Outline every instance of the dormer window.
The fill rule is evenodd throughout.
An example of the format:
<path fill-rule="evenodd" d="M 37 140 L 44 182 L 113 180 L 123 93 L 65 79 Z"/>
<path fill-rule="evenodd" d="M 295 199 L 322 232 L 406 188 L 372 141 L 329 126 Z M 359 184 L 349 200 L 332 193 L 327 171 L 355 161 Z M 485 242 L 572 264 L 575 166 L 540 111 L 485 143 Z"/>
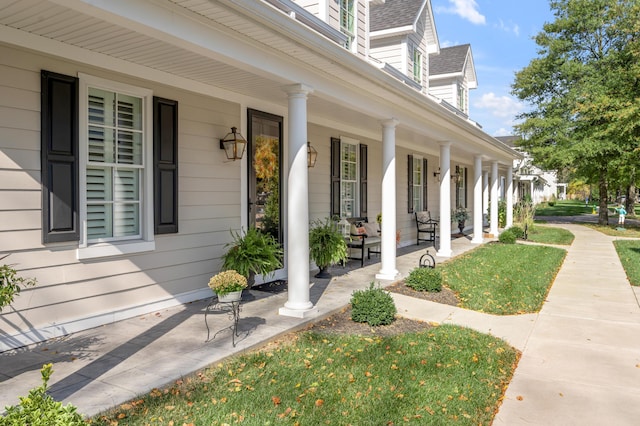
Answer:
<path fill-rule="evenodd" d="M 347 42 L 345 47 L 349 50 L 352 50 L 354 44 L 355 36 L 355 0 L 340 0 L 340 30 L 348 36 Z"/>
<path fill-rule="evenodd" d="M 466 94 L 464 86 L 460 84 L 459 86 L 458 84 L 458 94 L 457 98 L 458 102 L 458 109 L 461 111 L 466 113 Z"/>
<path fill-rule="evenodd" d="M 413 49 L 413 56 L 412 54 L 413 62 L 413 78 L 415 82 L 421 83 L 422 77 L 422 54 L 418 48 L 414 46 Z"/>

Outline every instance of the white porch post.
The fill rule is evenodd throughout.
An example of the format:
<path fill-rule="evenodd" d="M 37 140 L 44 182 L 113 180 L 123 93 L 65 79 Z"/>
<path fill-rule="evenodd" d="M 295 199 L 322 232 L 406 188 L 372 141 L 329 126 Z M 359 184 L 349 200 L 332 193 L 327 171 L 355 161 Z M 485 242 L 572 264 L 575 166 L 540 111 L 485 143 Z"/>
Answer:
<path fill-rule="evenodd" d="M 483 175 L 483 214 L 489 215 L 489 172 L 484 170 Z"/>
<path fill-rule="evenodd" d="M 490 202 L 490 232 L 494 237 L 498 237 L 498 202 L 499 204 L 498 195 L 498 164 L 497 160 L 492 162 L 491 175 Z"/>
<path fill-rule="evenodd" d="M 281 315 L 303 318 L 315 310 L 310 300 L 309 267 L 309 219 L 308 196 L 307 141 L 307 96 L 314 91 L 310 87 L 300 84 L 296 84 L 283 88 L 288 95 L 288 171 L 287 182 L 288 186 L 287 211 L 287 247 L 288 289 L 288 300 L 283 307 L 278 310 Z"/>
<path fill-rule="evenodd" d="M 474 176 L 473 207 L 473 238 L 471 242 L 475 244 L 479 244 L 483 242 L 483 203 L 482 170 L 482 155 L 474 155 Z"/>
<path fill-rule="evenodd" d="M 451 244 L 451 197 L 450 158 L 450 142 L 444 142 L 440 144 L 440 206 L 440 247 L 437 252 L 437 256 L 446 257 L 451 257 L 452 253 Z"/>
<path fill-rule="evenodd" d="M 512 227 L 513 223 L 513 166 L 509 165 L 507 169 L 506 184 L 506 228 Z"/>
<path fill-rule="evenodd" d="M 396 266 L 396 178 L 395 151 L 395 129 L 398 124 L 397 120 L 392 118 L 381 122 L 382 126 L 382 164 L 383 175 L 382 182 L 382 206 L 381 241 L 381 269 L 376 275 L 377 279 L 391 280 L 395 279 L 398 273 Z"/>

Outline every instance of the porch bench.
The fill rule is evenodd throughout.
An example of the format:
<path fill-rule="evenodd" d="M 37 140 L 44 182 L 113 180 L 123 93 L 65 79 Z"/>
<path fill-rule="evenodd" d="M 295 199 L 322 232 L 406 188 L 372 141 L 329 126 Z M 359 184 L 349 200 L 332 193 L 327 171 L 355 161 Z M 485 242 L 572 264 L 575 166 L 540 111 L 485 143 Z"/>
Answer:
<path fill-rule="evenodd" d="M 347 219 L 351 224 L 350 236 L 345 238 L 348 249 L 355 249 L 359 251 L 361 257 L 354 257 L 349 254 L 348 259 L 353 260 L 360 260 L 361 266 L 364 267 L 365 251 L 369 260 L 372 253 L 377 254 L 381 252 L 376 249 L 380 246 L 381 240 L 380 236 L 378 235 L 377 224 L 368 224 L 368 217 L 360 217 L 358 218 L 349 218 Z"/>
<path fill-rule="evenodd" d="M 417 229 L 417 245 L 419 245 L 421 241 L 432 242 L 435 246 L 436 234 L 439 221 L 432 218 L 429 211 L 421 211 L 419 212 L 415 212 L 416 223 Z M 426 237 L 421 238 L 421 234 L 426 234 Z"/>

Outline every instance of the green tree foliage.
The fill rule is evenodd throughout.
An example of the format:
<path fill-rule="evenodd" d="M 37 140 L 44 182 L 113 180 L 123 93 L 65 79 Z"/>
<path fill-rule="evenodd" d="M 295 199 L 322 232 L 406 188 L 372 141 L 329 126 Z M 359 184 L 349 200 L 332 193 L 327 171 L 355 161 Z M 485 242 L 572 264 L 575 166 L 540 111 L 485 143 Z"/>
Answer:
<path fill-rule="evenodd" d="M 599 223 L 607 223 L 607 196 L 609 185 L 624 187 L 632 186 L 638 159 L 638 143 L 640 139 L 640 39 L 640 3 L 616 0 L 553 0 L 549 3 L 556 20 L 543 26 L 543 30 L 534 38 L 539 47 L 537 57 L 526 67 L 517 73 L 512 87 L 514 95 L 531 105 L 531 109 L 520 116 L 523 120 L 516 130 L 525 137 L 521 145 L 533 155 L 536 162 L 549 169 L 565 169 L 572 167 L 577 175 L 585 178 L 588 183 L 596 183 L 601 194 Z"/>

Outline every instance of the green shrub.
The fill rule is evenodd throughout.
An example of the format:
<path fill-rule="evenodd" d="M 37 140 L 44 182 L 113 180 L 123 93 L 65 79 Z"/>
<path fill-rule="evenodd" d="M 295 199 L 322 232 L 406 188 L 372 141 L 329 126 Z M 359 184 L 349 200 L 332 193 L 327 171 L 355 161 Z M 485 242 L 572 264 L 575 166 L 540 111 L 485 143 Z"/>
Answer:
<path fill-rule="evenodd" d="M 523 239 L 524 237 L 524 229 L 517 225 L 515 225 L 507 229 L 509 231 L 513 233 L 517 239 Z"/>
<path fill-rule="evenodd" d="M 549 207 L 551 207 L 555 206 L 556 202 L 555 204 L 555 201 L 548 201 L 547 203 Z"/>
<path fill-rule="evenodd" d="M 516 237 L 514 233 L 509 229 L 507 229 L 502 232 L 499 236 L 499 242 L 506 244 L 514 244 L 516 241 Z"/>
<path fill-rule="evenodd" d="M 354 322 L 365 322 L 372 326 L 385 325 L 391 324 L 397 311 L 393 299 L 390 294 L 379 287 L 375 287 L 372 281 L 369 288 L 365 290 L 358 290 L 353 292 L 351 299 L 351 304 L 352 310 L 351 317 Z"/>
<path fill-rule="evenodd" d="M 2 264 L 4 265 L 0 265 L 0 313 L 3 308 L 11 304 L 16 296 L 18 296 L 22 287 L 32 286 L 36 284 L 36 280 L 32 278 L 24 278 L 19 276 L 14 268 L 10 265 Z M 7 257 L 5 256 L 0 259 Z"/>
<path fill-rule="evenodd" d="M 417 291 L 438 292 L 442 290 L 442 275 L 440 269 L 419 267 L 410 272 L 409 276 L 405 280 L 405 285 Z"/>
<path fill-rule="evenodd" d="M 20 397 L 20 405 L 6 407 L 6 413 L 4 417 L 0 417 L 0 425 L 5 426 L 80 426 L 85 425 L 82 415 L 77 412 L 77 408 L 70 404 L 63 406 L 61 402 L 55 401 L 51 396 L 46 393 L 48 381 L 53 371 L 52 364 L 45 364 L 41 370 L 42 380 L 43 382 L 41 386 L 30 390 L 28 397 Z"/>

